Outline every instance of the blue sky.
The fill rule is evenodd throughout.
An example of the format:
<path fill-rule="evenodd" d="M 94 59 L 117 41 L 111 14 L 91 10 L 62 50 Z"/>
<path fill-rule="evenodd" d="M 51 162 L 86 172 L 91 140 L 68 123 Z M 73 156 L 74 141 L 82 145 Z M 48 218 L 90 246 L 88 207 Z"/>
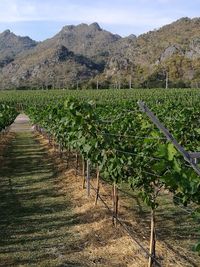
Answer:
<path fill-rule="evenodd" d="M 59 31 L 64 25 L 73 24 L 98 22 L 102 28 L 124 36 L 126 36 L 132 33 L 138 35 L 153 29 L 158 28 L 164 25 L 172 22 L 182 17 L 191 17 L 191 18 L 200 16 L 200 0 L 0 0 L 0 32 L 9 29 L 19 35 L 27 35 L 36 40 L 42 40 L 51 37 Z"/>

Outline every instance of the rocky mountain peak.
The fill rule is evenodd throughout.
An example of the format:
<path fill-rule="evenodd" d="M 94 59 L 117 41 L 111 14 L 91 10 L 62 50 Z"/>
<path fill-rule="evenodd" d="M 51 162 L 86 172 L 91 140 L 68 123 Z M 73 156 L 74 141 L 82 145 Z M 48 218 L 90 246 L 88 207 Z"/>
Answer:
<path fill-rule="evenodd" d="M 190 22 L 193 20 L 191 18 L 187 17 L 183 17 L 179 19 L 174 23 L 181 22 Z"/>
<path fill-rule="evenodd" d="M 71 25 L 63 27 L 59 33 L 49 40 L 43 42 L 44 45 L 40 45 L 41 48 L 52 46 L 59 44 L 64 46 L 68 49 L 76 54 L 82 55 L 88 57 L 96 62 L 100 62 L 102 63 L 106 61 L 106 57 L 109 53 L 110 46 L 114 43 L 118 41 L 121 37 L 112 33 L 102 29 L 96 21 L 90 25 L 83 23 L 76 26 Z"/>
<path fill-rule="evenodd" d="M 96 22 L 93 23 L 89 25 L 90 28 L 95 30 L 100 31 L 102 30 L 98 23 Z"/>
<path fill-rule="evenodd" d="M 8 28 L 7 30 L 6 30 L 0 34 L 2 36 L 6 36 L 12 33 L 11 32 Z"/>
<path fill-rule="evenodd" d="M 96 22 L 93 23 L 89 25 L 85 23 L 78 24 L 77 26 L 71 25 L 67 25 L 62 28 L 61 33 L 66 33 L 77 32 L 81 32 L 96 31 L 100 31 L 102 30 L 98 23 Z"/>
<path fill-rule="evenodd" d="M 14 59 L 17 55 L 30 49 L 36 46 L 37 44 L 37 42 L 28 37 L 24 37 L 18 36 L 13 33 L 9 30 L 7 30 L 0 34 L 0 68 L 3 67 L 14 60 Z"/>
<path fill-rule="evenodd" d="M 134 40 L 138 37 L 137 36 L 133 34 L 131 34 L 125 38 L 128 38 L 126 39 Z"/>
<path fill-rule="evenodd" d="M 66 32 L 71 31 L 76 27 L 73 25 L 67 25 L 63 27 L 61 31 L 62 32 Z"/>

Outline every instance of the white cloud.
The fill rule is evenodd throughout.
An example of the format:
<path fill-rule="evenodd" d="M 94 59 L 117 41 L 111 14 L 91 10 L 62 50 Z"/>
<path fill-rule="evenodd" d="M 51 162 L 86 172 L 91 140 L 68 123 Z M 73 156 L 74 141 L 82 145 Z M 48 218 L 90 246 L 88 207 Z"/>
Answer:
<path fill-rule="evenodd" d="M 0 22 L 13 22 L 29 20 L 29 18 L 32 18 L 35 14 L 36 10 L 36 6 L 34 6 L 30 1 L 18 0 L 20 1 L 14 0 L 5 1 L 7 0 L 1 0 L 0 3 Z"/>
<path fill-rule="evenodd" d="M 0 2 L 0 22 L 8 22 L 31 21 L 64 21 L 62 22 L 71 21 L 81 21 L 90 23 L 91 22 L 97 21 L 100 23 L 108 24 L 133 25 L 149 25 L 154 27 L 171 21 L 169 17 L 164 17 L 156 13 L 149 12 L 145 11 L 139 13 L 137 7 L 131 9 L 125 5 L 120 8 L 115 6 L 108 8 L 106 6 L 99 8 L 95 7 L 71 4 L 68 4 L 64 6 L 56 4 L 56 0 L 54 3 L 48 4 L 44 1 L 40 3 L 22 0 L 12 0 L 8 1 L 2 0 Z"/>
<path fill-rule="evenodd" d="M 186 1 L 174 0 L 130 0 L 96 1 L 76 0 L 72 1 L 64 0 L 19 0 L 0 0 L 0 22 L 4 23 L 9 22 L 43 21 L 57 21 L 66 23 L 75 22 L 86 22 L 90 23 L 96 21 L 102 24 L 132 26 L 132 27 L 136 26 L 152 28 L 158 27 L 171 22 L 175 19 L 185 15 L 185 10 L 175 5 L 175 3 L 181 3 Z M 166 9 L 162 9 L 158 8 L 158 4 L 166 4 Z M 172 7 L 171 7 L 170 3 L 174 3 Z"/>

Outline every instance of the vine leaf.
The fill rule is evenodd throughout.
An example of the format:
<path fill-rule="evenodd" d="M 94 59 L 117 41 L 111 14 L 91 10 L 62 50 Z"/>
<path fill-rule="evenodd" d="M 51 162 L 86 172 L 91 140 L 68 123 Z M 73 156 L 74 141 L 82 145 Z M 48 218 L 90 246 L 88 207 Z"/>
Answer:
<path fill-rule="evenodd" d="M 174 145 L 170 143 L 170 145 L 169 143 L 167 147 L 168 153 L 168 160 L 171 161 L 173 160 L 175 155 L 177 154 L 177 150 L 175 149 Z"/>

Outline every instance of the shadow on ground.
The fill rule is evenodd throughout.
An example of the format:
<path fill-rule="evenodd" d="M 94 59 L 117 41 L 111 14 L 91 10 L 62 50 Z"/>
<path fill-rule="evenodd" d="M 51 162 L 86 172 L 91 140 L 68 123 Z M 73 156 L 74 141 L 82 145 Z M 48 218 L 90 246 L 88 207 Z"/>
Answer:
<path fill-rule="evenodd" d="M 8 146 L 4 154 L 4 159 L 1 163 L 0 176 L 0 233 L 1 237 L 0 242 L 0 266 L 69 266 L 83 266 L 78 263 L 66 261 L 66 252 L 68 249 L 71 253 L 74 248 L 73 243 L 74 237 L 69 230 L 70 226 L 74 224 L 75 219 L 73 217 L 70 206 L 69 199 L 57 190 L 59 176 L 50 157 L 45 147 L 40 144 L 34 137 L 33 132 L 17 132 L 14 138 Z M 64 250 L 65 255 L 61 254 Z"/>

